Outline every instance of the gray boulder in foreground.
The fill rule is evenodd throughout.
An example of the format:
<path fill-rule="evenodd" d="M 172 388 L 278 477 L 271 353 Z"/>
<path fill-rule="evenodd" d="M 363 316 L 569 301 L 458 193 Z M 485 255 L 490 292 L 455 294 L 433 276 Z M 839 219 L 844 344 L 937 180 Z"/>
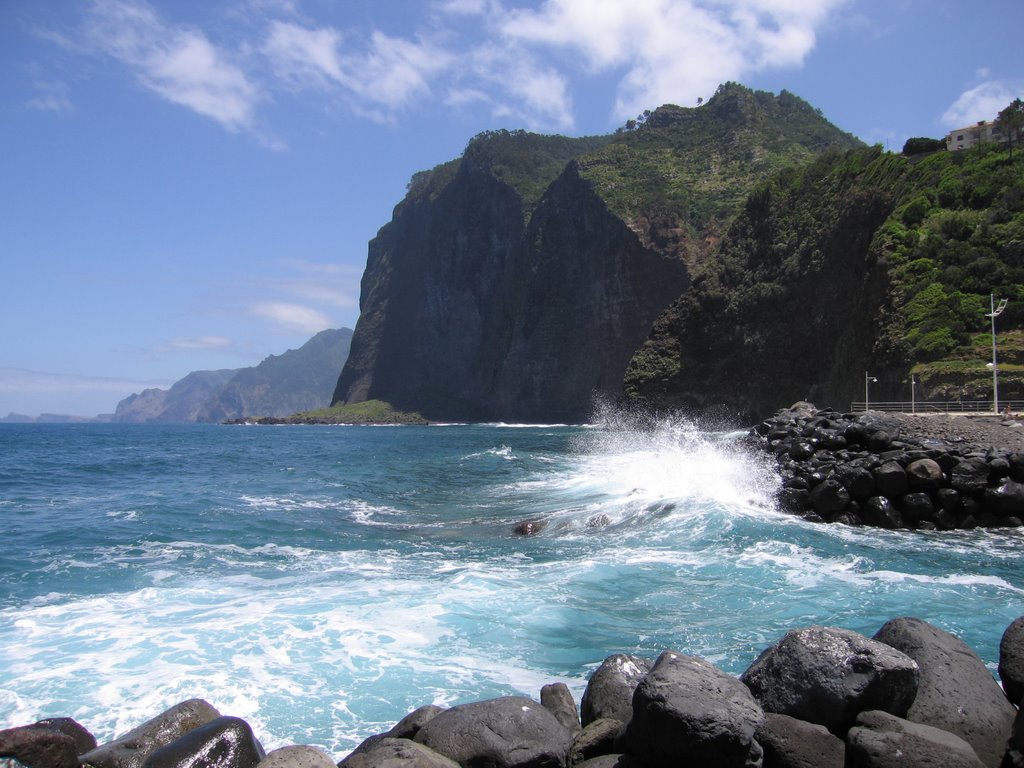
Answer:
<path fill-rule="evenodd" d="M 367 744 L 338 764 L 344 768 L 458 768 L 459 764 L 423 745 L 404 738 L 383 737 Z"/>
<path fill-rule="evenodd" d="M 998 670 L 1005 694 L 1013 704 L 1020 705 L 1024 699 L 1024 617 L 1019 617 L 1006 628 L 1000 642 Z"/>
<path fill-rule="evenodd" d="M 335 761 L 324 751 L 316 747 L 304 745 L 293 745 L 279 748 L 268 753 L 258 764 L 257 768 L 335 768 Z"/>
<path fill-rule="evenodd" d="M 858 715 L 855 727 L 851 728 L 847 737 L 846 756 L 846 768 L 985 768 L 971 746 L 961 738 L 947 731 L 899 718 L 884 712 L 872 711 Z"/>
<path fill-rule="evenodd" d="M 604 718 L 616 719 L 624 723 L 630 720 L 632 713 L 632 700 L 635 689 L 651 669 L 651 663 L 648 659 L 630 655 L 616 654 L 606 658 L 591 676 L 581 699 L 581 722 L 584 727 L 593 721 Z"/>
<path fill-rule="evenodd" d="M 543 686 L 540 692 L 540 703 L 552 713 L 561 724 L 575 736 L 582 730 L 580 719 L 573 696 L 565 683 L 558 682 Z"/>
<path fill-rule="evenodd" d="M 220 713 L 209 703 L 201 699 L 191 699 L 174 706 L 113 741 L 99 746 L 80 757 L 79 764 L 96 768 L 141 768 L 147 758 L 152 752 L 182 736 L 193 729 L 220 717 Z"/>
<path fill-rule="evenodd" d="M 748 689 L 737 679 L 721 671 L 705 660 L 666 650 L 657 660 L 649 673 L 637 687 L 633 701 L 633 714 L 623 734 L 622 741 L 625 751 L 652 765 L 684 764 L 712 768 L 741 768 L 761 764 L 762 749 L 753 737 L 765 719 L 763 711 Z"/>
<path fill-rule="evenodd" d="M 222 716 L 189 731 L 177 739 L 151 753 L 144 762 L 144 768 L 255 768 L 267 754 L 247 722 L 237 717 Z"/>
<path fill-rule="evenodd" d="M 821 725 L 814 724 L 785 715 L 766 712 L 764 723 L 755 736 L 764 750 L 764 768 L 844 768 L 844 742 Z"/>
<path fill-rule="evenodd" d="M 900 716 L 905 715 L 917 693 L 918 669 L 913 659 L 891 647 L 850 630 L 829 627 L 814 626 L 788 632 L 779 642 L 765 650 L 740 678 L 746 684 L 765 711 L 787 715 L 824 726 L 837 735 L 843 736 L 861 711 L 881 709 Z"/>
<path fill-rule="evenodd" d="M 906 617 L 890 620 L 875 634 L 875 639 L 892 646 L 914 659 L 920 668 L 920 679 L 917 695 L 906 716 L 907 720 L 932 726 L 954 733 L 969 743 L 985 765 L 996 768 L 1000 765 L 1016 712 L 987 668 L 970 647 L 958 638 L 920 619 Z"/>
<path fill-rule="evenodd" d="M 490 768 L 563 768 L 574 737 L 550 711 L 534 700 L 517 695 L 455 706 L 438 714 L 421 728 L 415 737 L 416 741 L 464 766 L 486 766 Z"/>

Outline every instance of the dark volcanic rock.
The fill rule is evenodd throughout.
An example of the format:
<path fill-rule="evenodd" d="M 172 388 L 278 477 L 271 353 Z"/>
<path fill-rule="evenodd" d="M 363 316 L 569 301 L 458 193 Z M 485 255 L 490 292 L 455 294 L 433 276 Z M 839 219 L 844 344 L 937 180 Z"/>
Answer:
<path fill-rule="evenodd" d="M 384 737 L 354 752 L 338 764 L 338 768 L 457 768 L 458 763 L 421 744 L 402 738 Z M 488 762 L 480 765 L 490 765 Z"/>
<path fill-rule="evenodd" d="M 917 666 L 912 659 L 888 646 L 849 630 L 816 626 L 789 632 L 775 645 L 765 650 L 741 677 L 765 711 L 788 715 L 823 725 L 835 734 L 843 735 L 860 712 L 873 709 L 884 709 L 898 715 L 905 714 L 916 694 L 918 674 Z"/>
<path fill-rule="evenodd" d="M 220 717 L 220 713 L 206 701 L 199 699 L 192 699 L 176 705 L 113 741 L 102 745 L 80 757 L 80 764 L 97 768 L 140 768 L 152 752 L 174 741 L 190 731 Z"/>
<path fill-rule="evenodd" d="M 1019 617 L 1008 626 L 1001 638 L 999 650 L 999 660 L 998 671 L 1006 695 L 1013 704 L 1020 705 L 1024 699 L 1024 617 Z"/>
<path fill-rule="evenodd" d="M 1019 516 L 1024 515 L 1024 483 L 1019 483 L 1010 479 L 1004 479 L 997 487 L 985 489 L 985 505 L 986 509 L 1000 516 Z"/>
<path fill-rule="evenodd" d="M 666 651 L 657 660 L 649 673 L 636 689 L 633 702 L 633 715 L 622 736 L 627 752 L 655 765 L 684 763 L 711 768 L 739 768 L 760 763 L 762 749 L 753 737 L 765 718 L 761 708 L 743 684 L 702 659 Z"/>
<path fill-rule="evenodd" d="M 554 683 L 543 686 L 540 693 L 540 703 L 551 712 L 562 725 L 574 735 L 581 731 L 580 718 L 572 695 L 565 683 Z"/>
<path fill-rule="evenodd" d="M 426 705 L 418 708 L 403 718 L 384 735 L 388 737 L 397 738 L 414 739 L 416 735 L 425 724 L 444 711 L 444 708 L 434 705 Z"/>
<path fill-rule="evenodd" d="M 985 768 L 969 743 L 951 733 L 931 726 L 913 722 L 879 711 L 870 711 L 858 716 L 855 727 L 850 730 L 847 740 L 846 764 L 848 768 L 957 768 Z"/>
<path fill-rule="evenodd" d="M 17 727 L 0 731 L 0 762 L 5 758 L 12 758 L 28 768 L 73 768 L 77 765 L 79 753 L 75 737 L 59 729 L 46 726 L 43 722 L 32 725 Z"/>
<path fill-rule="evenodd" d="M 950 731 L 971 744 L 980 759 L 991 768 L 999 766 L 1012 725 L 1015 711 L 984 664 L 968 646 L 956 637 L 922 620 L 913 618 L 898 618 L 888 622 L 875 634 L 875 639 L 896 648 L 915 660 L 920 668 L 920 678 L 917 695 L 906 716 L 909 720 Z"/>
<path fill-rule="evenodd" d="M 624 723 L 628 722 L 632 715 L 632 704 L 634 692 L 637 686 L 651 669 L 651 662 L 641 657 L 616 654 L 605 659 L 598 669 L 591 675 L 581 700 L 581 720 L 583 727 L 598 719 L 607 718 L 618 720 Z"/>
<path fill-rule="evenodd" d="M 250 726 L 241 718 L 225 716 L 215 719 L 188 732 L 174 741 L 152 752 L 145 761 L 144 768 L 254 768 L 265 756 L 265 751 L 254 735 Z"/>
<path fill-rule="evenodd" d="M 873 473 L 878 491 L 881 495 L 890 498 L 896 498 L 906 493 L 909 487 L 907 475 L 903 467 L 897 461 L 887 461 L 875 469 Z"/>
<path fill-rule="evenodd" d="M 844 742 L 823 726 L 778 713 L 765 713 L 765 720 L 755 737 L 764 750 L 763 768 L 844 768 Z"/>
<path fill-rule="evenodd" d="M 1006 752 L 1000 768 L 1024 768 L 1024 708 L 1017 712 L 1007 744 Z"/>
<path fill-rule="evenodd" d="M 462 765 L 485 766 L 492 768 L 559 768 L 564 765 L 573 740 L 572 734 L 542 705 L 526 697 L 506 697 L 460 705 L 440 713 L 421 728 L 415 740 Z"/>
<path fill-rule="evenodd" d="M 575 738 L 569 753 L 569 766 L 575 765 L 598 756 L 614 754 L 617 740 L 623 728 L 623 723 L 617 720 L 606 718 L 602 718 L 589 723 Z"/>
<path fill-rule="evenodd" d="M 810 503 L 815 512 L 823 516 L 843 510 L 848 506 L 851 499 L 850 494 L 839 480 L 829 478 L 815 486 L 810 493 Z"/>

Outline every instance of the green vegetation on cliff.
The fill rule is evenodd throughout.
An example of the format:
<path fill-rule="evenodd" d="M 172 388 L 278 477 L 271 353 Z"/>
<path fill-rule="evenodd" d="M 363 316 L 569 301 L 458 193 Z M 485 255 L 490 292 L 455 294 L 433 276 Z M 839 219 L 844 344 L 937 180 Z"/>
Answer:
<path fill-rule="evenodd" d="M 282 418 L 258 418 L 256 423 L 279 424 L 323 424 L 346 425 L 379 425 L 428 424 L 427 420 L 417 413 L 399 411 L 388 403 L 378 400 L 369 400 L 364 402 L 332 406 L 327 408 L 301 412 Z"/>
<path fill-rule="evenodd" d="M 677 212 L 685 226 L 698 233 L 713 219 L 728 221 L 740 208 L 752 183 L 783 167 L 805 163 L 826 147 L 853 147 L 861 144 L 857 139 L 836 129 L 805 101 L 784 90 L 777 96 L 769 92 L 753 91 L 735 83 L 725 83 L 705 105 L 691 109 L 667 104 L 648 114 L 635 129 L 618 133 L 614 142 L 579 161 L 583 177 L 589 179 L 611 209 L 626 221 Z"/>
<path fill-rule="evenodd" d="M 991 373 L 984 366 L 992 351 L 988 329 L 989 293 L 1010 301 L 998 324 L 1002 364 L 1001 393 L 1005 397 L 1024 397 L 1024 377 L 1017 368 L 1024 358 L 1024 266 L 1024 158 L 999 145 L 984 145 L 960 152 L 940 151 L 908 158 L 875 148 L 844 152 L 829 151 L 809 165 L 784 169 L 753 190 L 722 244 L 691 289 L 656 322 L 652 335 L 633 359 L 623 387 L 627 398 L 657 405 L 705 407 L 716 399 L 732 410 L 754 415 L 776 408 L 780 402 L 809 397 L 841 407 L 863 397 L 864 370 L 879 377 L 872 394 L 879 399 L 909 399 L 909 376 L 918 375 L 918 398 L 969 399 L 991 397 Z"/>

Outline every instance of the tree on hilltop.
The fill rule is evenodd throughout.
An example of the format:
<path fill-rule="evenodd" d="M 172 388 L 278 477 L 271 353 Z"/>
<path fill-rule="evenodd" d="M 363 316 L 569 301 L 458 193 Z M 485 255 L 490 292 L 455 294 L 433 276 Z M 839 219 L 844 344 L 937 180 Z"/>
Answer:
<path fill-rule="evenodd" d="M 1012 146 L 1015 138 L 1019 142 L 1021 132 L 1024 127 L 1024 102 L 1019 98 L 1017 98 L 1012 102 L 998 114 L 996 121 L 1001 130 L 1006 136 L 1007 143 L 1010 151 L 1010 156 L 1012 159 Z"/>

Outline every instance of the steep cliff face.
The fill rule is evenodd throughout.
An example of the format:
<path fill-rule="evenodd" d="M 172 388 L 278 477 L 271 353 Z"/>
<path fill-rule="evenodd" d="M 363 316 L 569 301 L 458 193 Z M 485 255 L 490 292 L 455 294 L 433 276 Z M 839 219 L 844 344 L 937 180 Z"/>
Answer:
<path fill-rule="evenodd" d="M 646 336 L 659 311 L 682 292 L 690 280 L 682 260 L 644 246 L 637 234 L 618 217 L 611 214 L 586 180 L 582 179 L 573 163 L 549 189 L 532 216 L 513 284 L 522 287 L 512 307 L 511 332 L 507 346 L 493 346 L 503 354 L 494 388 L 493 413 L 507 419 L 554 422 L 583 420 L 590 415 L 594 398 L 616 396 L 631 355 Z"/>
<path fill-rule="evenodd" d="M 393 220 L 370 242 L 367 266 L 362 280 L 361 311 L 349 358 L 336 388 L 333 402 L 359 402 L 371 399 L 385 400 L 400 410 L 418 411 L 430 417 L 473 420 L 489 417 L 485 377 L 494 373 L 481 366 L 480 356 L 491 350 L 507 312 L 508 288 L 512 284 L 524 229 L 522 200 L 513 188 L 473 163 L 462 163 L 452 181 L 437 193 L 412 196 L 396 209 Z"/>
<path fill-rule="evenodd" d="M 756 92 L 728 83 L 701 109 L 665 106 L 650 114 L 641 125 L 609 137 L 582 140 L 495 131 L 472 140 L 462 158 L 414 177 L 409 193 L 371 243 L 361 291 L 361 314 L 347 363 L 334 394 L 333 405 L 377 399 L 436 420 L 580 421 L 589 417 L 595 396 L 619 393 L 626 366 L 660 312 L 689 286 L 691 270 L 700 268 L 752 186 L 784 164 L 809 161 L 824 145 L 857 145 L 797 97 Z"/>
<path fill-rule="evenodd" d="M 482 168 L 464 162 L 451 182 L 434 197 L 422 196 L 405 202 L 372 242 L 363 284 L 362 312 L 349 359 L 335 391 L 335 403 L 379 399 L 434 419 L 578 421 L 588 417 L 595 394 L 616 394 L 632 351 L 645 337 L 656 314 L 688 284 L 684 263 L 644 247 L 635 233 L 611 212 L 572 165 L 554 182 L 527 220 L 517 191 Z"/>

